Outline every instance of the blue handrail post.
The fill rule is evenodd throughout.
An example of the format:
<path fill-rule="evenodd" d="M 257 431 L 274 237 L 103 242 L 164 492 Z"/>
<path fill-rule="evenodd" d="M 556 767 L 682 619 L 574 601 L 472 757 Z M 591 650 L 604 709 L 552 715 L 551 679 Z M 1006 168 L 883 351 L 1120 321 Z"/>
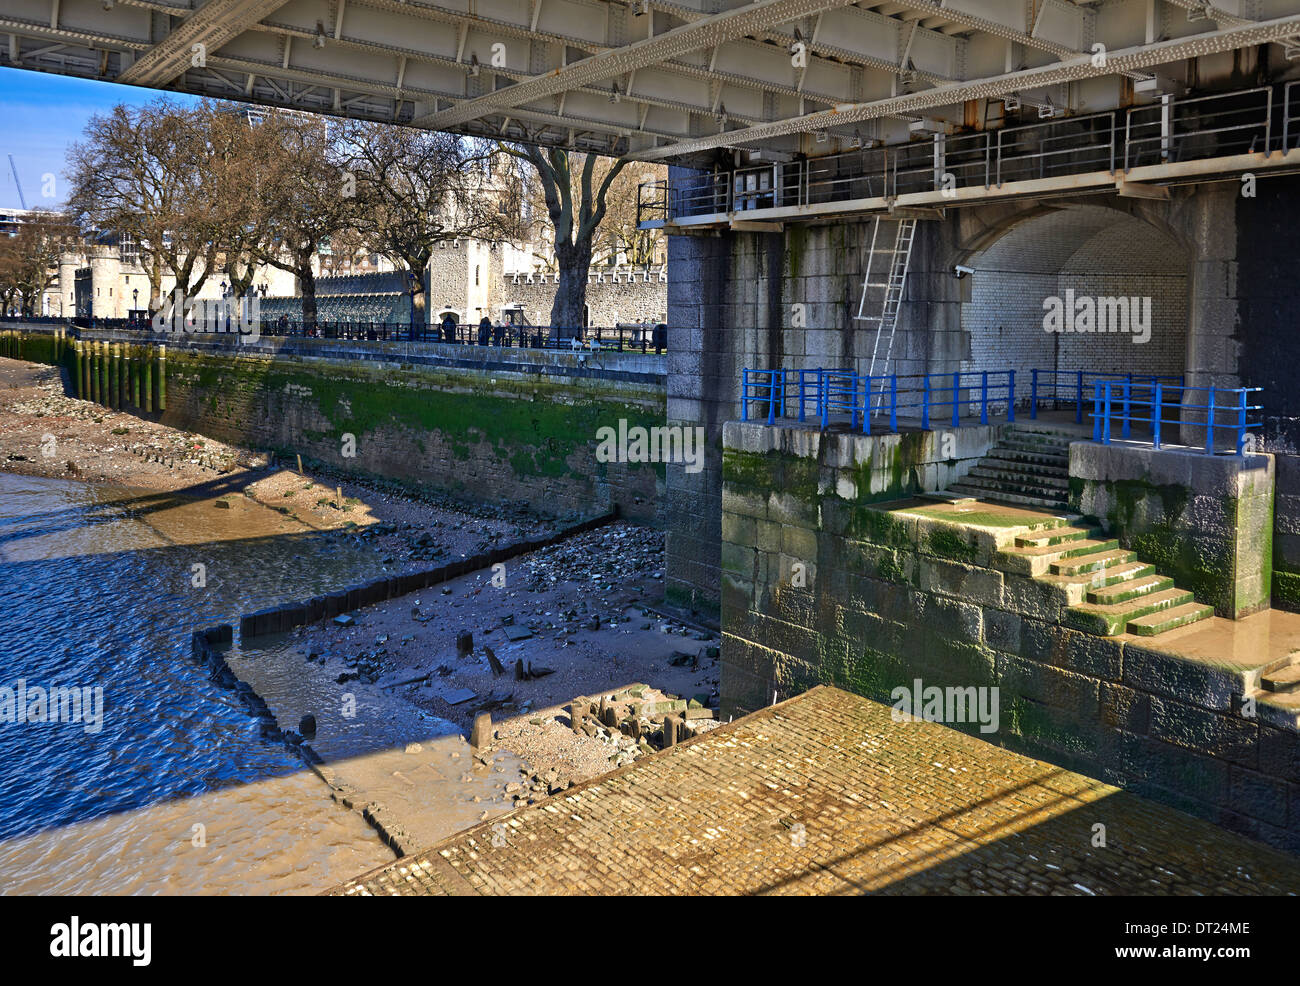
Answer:
<path fill-rule="evenodd" d="M 1031 396 L 1030 419 L 1036 419 L 1037 405 L 1038 377 L 1038 371 L 1036 368 L 1031 370 Z"/>
<path fill-rule="evenodd" d="M 829 421 L 829 397 L 828 390 L 829 382 L 825 369 L 818 369 L 818 396 L 821 427 L 824 431 L 828 427 Z"/>
<path fill-rule="evenodd" d="M 1093 433 L 1093 441 L 1100 442 L 1102 437 L 1101 433 L 1102 427 L 1101 421 L 1102 405 L 1102 385 L 1100 381 L 1094 381 L 1094 397 L 1093 420 L 1094 424 Z"/>
<path fill-rule="evenodd" d="M 1215 388 L 1211 386 L 1207 388 L 1208 395 L 1207 410 L 1207 421 L 1206 450 L 1207 454 L 1213 454 L 1213 435 L 1215 411 Z"/>
<path fill-rule="evenodd" d="M 1104 385 L 1105 392 L 1104 399 L 1103 438 L 1103 444 L 1110 445 L 1111 417 L 1111 381 L 1106 381 Z"/>
<path fill-rule="evenodd" d="M 1015 387 L 1015 371 L 1013 369 L 1008 371 L 1008 407 L 1007 418 L 1008 422 L 1014 423 L 1015 419 L 1015 398 L 1016 394 Z"/>
<path fill-rule="evenodd" d="M 1122 430 L 1122 437 L 1127 440 L 1130 436 L 1132 375 L 1130 372 L 1126 377 L 1124 384 L 1124 412 Z"/>
<path fill-rule="evenodd" d="M 805 397 L 806 393 L 805 382 L 805 370 L 799 369 L 799 408 L 798 419 L 801 423 L 805 421 Z"/>
<path fill-rule="evenodd" d="M 898 433 L 897 418 L 897 374 L 892 374 L 890 378 L 891 401 L 890 408 L 890 425 L 891 433 Z"/>
<path fill-rule="evenodd" d="M 871 379 L 870 375 L 863 377 L 865 391 L 863 405 L 863 434 L 871 434 L 870 408 L 871 398 Z"/>
<path fill-rule="evenodd" d="M 956 371 L 953 375 L 952 410 L 952 427 L 955 428 L 959 427 L 959 407 L 960 385 L 960 373 Z"/>
<path fill-rule="evenodd" d="M 1152 421 L 1153 433 L 1153 447 L 1158 451 L 1161 447 L 1162 390 L 1162 386 L 1157 378 L 1154 385 L 1154 395 Z"/>
<path fill-rule="evenodd" d="M 1243 454 L 1247 429 L 1247 404 L 1246 389 L 1242 388 L 1239 392 L 1240 399 L 1238 411 L 1238 420 L 1236 454 L 1241 455 Z"/>
<path fill-rule="evenodd" d="M 748 368 L 742 368 L 741 420 L 748 421 L 748 403 L 749 385 L 748 378 L 749 372 Z"/>
<path fill-rule="evenodd" d="M 1076 384 L 1076 423 L 1082 423 L 1082 406 L 1083 400 L 1084 374 L 1081 370 L 1077 371 Z M 1100 396 L 1099 393 L 1094 396 Z"/>
<path fill-rule="evenodd" d="M 981 376 L 981 406 L 980 421 L 981 425 L 988 425 L 988 375 L 987 371 L 982 371 Z"/>
<path fill-rule="evenodd" d="M 768 426 L 774 425 L 778 396 L 778 378 L 782 371 L 774 370 L 769 370 L 770 384 Z"/>
<path fill-rule="evenodd" d="M 929 430 L 930 381 L 929 374 L 924 374 L 923 379 L 922 422 L 922 430 Z"/>

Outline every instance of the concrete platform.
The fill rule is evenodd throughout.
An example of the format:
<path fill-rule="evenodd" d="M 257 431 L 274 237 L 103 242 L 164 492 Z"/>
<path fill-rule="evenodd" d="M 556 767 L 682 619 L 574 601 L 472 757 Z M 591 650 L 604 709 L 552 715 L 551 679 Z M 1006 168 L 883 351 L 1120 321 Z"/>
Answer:
<path fill-rule="evenodd" d="M 892 721 L 892 708 L 830 687 L 819 687 L 559 795 L 471 828 L 421 853 L 359 877 L 331 892 L 340 895 L 602 894 L 848 894 L 1279 895 L 1300 893 L 1300 859 L 1080 774 L 1014 753 L 936 723 Z"/>

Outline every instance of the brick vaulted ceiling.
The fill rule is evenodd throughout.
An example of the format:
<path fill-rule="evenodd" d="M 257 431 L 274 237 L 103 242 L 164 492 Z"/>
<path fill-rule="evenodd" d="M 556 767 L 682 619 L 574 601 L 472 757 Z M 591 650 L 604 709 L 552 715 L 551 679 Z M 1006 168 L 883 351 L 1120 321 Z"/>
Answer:
<path fill-rule="evenodd" d="M 817 152 L 827 133 L 886 135 L 924 116 L 953 122 L 1005 94 L 1078 112 L 1111 108 L 1133 98 L 1132 83 L 1145 80 L 1165 88 L 1187 77 L 1189 60 L 1196 59 L 1198 81 L 1240 71 L 1240 50 L 1276 49 L 1271 61 L 1284 66 L 1300 30 L 1300 0 L 905 0 L 898 2 L 815 0 L 288 0 L 0 0 L 0 64 L 231 99 L 682 163 L 710 161 L 719 147 Z"/>

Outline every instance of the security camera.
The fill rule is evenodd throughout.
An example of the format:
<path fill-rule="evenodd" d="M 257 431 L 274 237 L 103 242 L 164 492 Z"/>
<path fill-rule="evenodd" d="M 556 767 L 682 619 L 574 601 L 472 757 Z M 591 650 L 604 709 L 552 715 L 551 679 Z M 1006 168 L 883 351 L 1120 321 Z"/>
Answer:
<path fill-rule="evenodd" d="M 973 268 L 963 265 L 955 265 L 954 270 L 954 276 L 960 279 L 975 272 Z"/>

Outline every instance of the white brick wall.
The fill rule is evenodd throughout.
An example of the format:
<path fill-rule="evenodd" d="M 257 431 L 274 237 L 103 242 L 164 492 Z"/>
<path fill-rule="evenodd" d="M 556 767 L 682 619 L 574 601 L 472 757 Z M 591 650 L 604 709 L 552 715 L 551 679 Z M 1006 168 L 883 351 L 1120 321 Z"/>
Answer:
<path fill-rule="evenodd" d="M 1034 218 L 1016 227 L 968 263 L 973 269 L 970 302 L 962 306 L 962 331 L 968 336 L 969 352 L 962 369 L 1016 369 L 1018 393 L 1027 393 L 1031 370 L 1130 372 L 1137 374 L 1182 374 L 1185 366 L 1188 311 L 1187 261 L 1178 244 L 1149 224 L 1097 207 L 1078 207 Z M 1140 345 L 1128 334 L 1049 333 L 1044 327 L 1044 299 L 1052 295 L 1064 299 L 1067 288 L 1077 296 L 1151 298 L 1151 338 Z"/>

